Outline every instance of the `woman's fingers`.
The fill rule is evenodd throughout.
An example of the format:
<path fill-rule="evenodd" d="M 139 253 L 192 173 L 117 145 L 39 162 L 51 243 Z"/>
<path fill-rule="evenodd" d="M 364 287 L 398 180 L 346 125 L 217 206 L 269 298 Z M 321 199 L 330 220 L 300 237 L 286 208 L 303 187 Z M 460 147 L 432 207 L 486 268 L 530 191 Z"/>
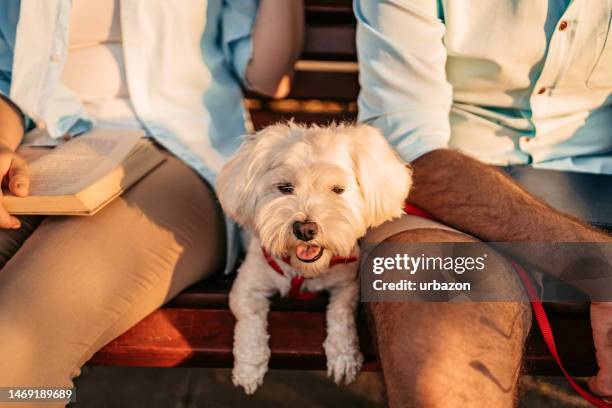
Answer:
<path fill-rule="evenodd" d="M 28 171 L 28 166 L 24 159 L 17 155 L 13 156 L 11 165 L 9 171 L 9 190 L 15 195 L 21 197 L 27 196 L 29 192 L 30 181 Z"/>
<path fill-rule="evenodd" d="M 21 224 L 18 218 L 10 215 L 5 208 L 3 204 L 3 195 L 0 189 L 0 229 L 17 229 L 21 227 Z"/>
<path fill-rule="evenodd" d="M 10 187 L 10 177 L 12 173 L 16 173 L 19 183 L 23 183 L 26 178 L 27 180 L 27 166 L 21 157 L 20 157 L 13 152 L 7 149 L 3 149 L 0 152 L 0 180 L 5 180 L 8 176 L 9 180 L 9 190 L 13 191 Z M 7 229 L 15 229 L 20 228 L 21 224 L 19 220 L 15 217 L 10 215 L 3 205 L 3 194 L 0 189 L 0 228 Z M 27 183 L 29 186 L 29 178 Z M 24 178 L 24 171 L 26 172 Z"/>

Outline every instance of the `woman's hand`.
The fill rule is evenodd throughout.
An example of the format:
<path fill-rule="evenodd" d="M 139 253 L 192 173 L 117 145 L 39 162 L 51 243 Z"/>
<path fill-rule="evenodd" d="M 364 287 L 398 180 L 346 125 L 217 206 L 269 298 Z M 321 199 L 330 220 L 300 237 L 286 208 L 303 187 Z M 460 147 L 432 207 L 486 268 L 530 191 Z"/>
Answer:
<path fill-rule="evenodd" d="M 28 166 L 25 160 L 18 154 L 9 147 L 0 145 L 0 174 L 2 178 L 2 186 L 7 187 L 10 192 L 16 196 L 24 197 L 28 195 L 29 191 L 30 180 L 28 174 Z M 0 228 L 15 229 L 20 228 L 21 224 L 18 218 L 10 215 L 4 207 L 3 202 L 3 194 L 0 190 Z"/>
<path fill-rule="evenodd" d="M 24 159 L 15 152 L 22 140 L 24 134 L 23 119 L 21 111 L 7 98 L 0 94 L 0 177 L 3 189 L 7 187 L 11 193 L 17 196 L 24 196 L 28 195 L 29 191 L 30 180 L 28 176 L 28 166 Z M 9 214 L 4 207 L 2 190 L 0 192 L 0 228 L 8 228 L 15 229 L 20 228 L 21 224 L 17 218 Z"/>
<path fill-rule="evenodd" d="M 612 397 L 612 302 L 593 302 L 591 305 L 591 319 L 594 343 L 596 350 L 596 356 L 599 368 L 597 375 L 589 380 L 589 387 L 594 393 L 603 397 Z"/>

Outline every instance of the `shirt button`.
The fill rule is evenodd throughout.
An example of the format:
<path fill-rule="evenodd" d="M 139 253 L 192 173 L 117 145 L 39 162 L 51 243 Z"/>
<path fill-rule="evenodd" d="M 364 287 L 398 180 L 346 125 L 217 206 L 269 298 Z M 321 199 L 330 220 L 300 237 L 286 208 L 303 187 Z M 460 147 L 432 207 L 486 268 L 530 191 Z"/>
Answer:
<path fill-rule="evenodd" d="M 546 88 L 545 87 L 541 87 L 537 92 L 537 94 L 541 95 L 545 93 L 546 92 Z"/>
<path fill-rule="evenodd" d="M 558 26 L 559 31 L 564 31 L 568 26 L 568 22 L 565 20 L 564 20 L 560 22 L 559 27 Z"/>

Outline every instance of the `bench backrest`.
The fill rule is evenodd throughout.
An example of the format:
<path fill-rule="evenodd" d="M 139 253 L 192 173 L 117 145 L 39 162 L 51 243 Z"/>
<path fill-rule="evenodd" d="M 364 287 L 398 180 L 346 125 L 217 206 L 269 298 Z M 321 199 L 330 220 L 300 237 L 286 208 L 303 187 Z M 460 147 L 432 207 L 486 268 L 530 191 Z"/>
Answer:
<path fill-rule="evenodd" d="M 352 120 L 356 117 L 356 100 L 359 89 L 357 74 L 355 39 L 355 20 L 352 10 L 352 0 L 305 0 L 306 27 L 304 50 L 301 58 L 296 65 L 296 73 L 290 95 L 282 100 L 273 100 L 265 99 L 253 94 L 247 94 L 247 102 L 255 128 L 259 129 L 269 124 L 282 120 L 293 118 L 299 122 L 324 124 L 331 121 Z"/>

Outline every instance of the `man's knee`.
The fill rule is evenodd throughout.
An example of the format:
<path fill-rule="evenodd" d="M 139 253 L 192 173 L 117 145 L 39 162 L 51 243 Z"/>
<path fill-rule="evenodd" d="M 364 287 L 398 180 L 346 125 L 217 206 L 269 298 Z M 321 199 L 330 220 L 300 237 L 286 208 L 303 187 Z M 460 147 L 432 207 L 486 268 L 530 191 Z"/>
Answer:
<path fill-rule="evenodd" d="M 403 246 L 401 250 L 421 255 L 419 244 L 427 245 L 427 251 L 443 253 L 442 246 L 451 243 L 472 243 L 487 250 L 487 272 L 495 278 L 492 284 L 499 297 L 492 302 L 483 302 L 477 297 L 472 301 L 440 302 L 381 302 L 368 304 L 368 313 L 377 330 L 389 332 L 408 330 L 412 333 L 411 338 L 422 336 L 429 337 L 431 329 L 441 330 L 443 326 L 449 329 L 467 331 L 479 330 L 481 326 L 496 320 L 509 324 L 517 330 L 512 333 L 520 340 L 526 335 L 531 323 L 531 313 L 528 303 L 524 301 L 523 288 L 512 266 L 500 255 L 473 237 L 462 233 L 443 229 L 424 228 L 404 231 L 387 238 L 383 244 L 374 250 L 373 255 L 380 256 L 379 252 L 394 251 L 398 249 L 397 245 L 388 247 L 384 243 L 417 244 Z M 463 249 L 453 249 L 453 256 L 460 256 Z M 389 341 L 394 341 L 393 336 L 387 336 Z M 474 250 L 464 246 L 466 251 Z M 440 249 L 435 249 L 439 243 Z M 489 324 L 489 329 L 494 326 Z"/>
<path fill-rule="evenodd" d="M 514 394 L 521 363 L 523 346 L 532 321 L 528 302 L 512 301 L 515 297 L 510 300 L 491 302 L 461 301 L 449 302 L 380 302 L 367 304 L 367 309 L 384 373 L 390 400 L 413 401 L 416 406 L 431 406 L 426 400 L 432 396 L 450 396 L 467 401 L 478 395 L 466 395 L 472 392 L 485 392 L 490 399 L 505 398 L 510 405 Z M 421 229 L 398 233 L 384 242 L 408 243 L 479 242 L 475 239 L 461 233 L 445 230 Z M 521 291 L 520 285 L 510 265 L 499 255 L 492 255 L 492 265 L 513 291 Z M 388 250 L 383 244 L 373 252 Z"/>

